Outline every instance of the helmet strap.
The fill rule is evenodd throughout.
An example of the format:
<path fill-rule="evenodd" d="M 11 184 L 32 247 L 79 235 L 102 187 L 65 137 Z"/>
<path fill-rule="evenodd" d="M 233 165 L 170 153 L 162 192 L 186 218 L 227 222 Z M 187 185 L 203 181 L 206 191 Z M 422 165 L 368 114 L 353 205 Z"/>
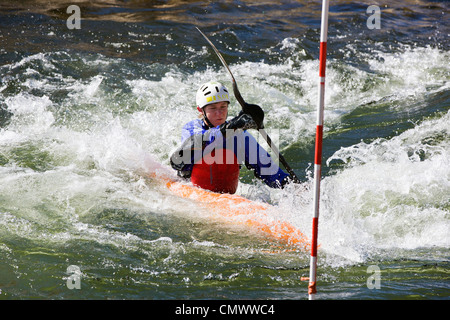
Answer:
<path fill-rule="evenodd" d="M 209 128 L 213 128 L 214 127 L 208 118 L 207 118 L 205 110 L 202 107 L 203 115 L 203 119 L 208 126 Z"/>

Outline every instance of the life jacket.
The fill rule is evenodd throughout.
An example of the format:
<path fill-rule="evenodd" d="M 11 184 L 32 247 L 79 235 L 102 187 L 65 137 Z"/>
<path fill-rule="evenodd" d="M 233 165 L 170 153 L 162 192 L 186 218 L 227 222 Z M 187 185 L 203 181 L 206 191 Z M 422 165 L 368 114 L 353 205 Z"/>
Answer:
<path fill-rule="evenodd" d="M 239 166 L 237 158 L 234 152 L 228 149 L 214 149 L 211 153 L 204 155 L 202 159 L 195 163 L 193 166 L 191 177 L 191 181 L 194 185 L 214 192 L 234 194 L 238 186 L 239 176 Z"/>

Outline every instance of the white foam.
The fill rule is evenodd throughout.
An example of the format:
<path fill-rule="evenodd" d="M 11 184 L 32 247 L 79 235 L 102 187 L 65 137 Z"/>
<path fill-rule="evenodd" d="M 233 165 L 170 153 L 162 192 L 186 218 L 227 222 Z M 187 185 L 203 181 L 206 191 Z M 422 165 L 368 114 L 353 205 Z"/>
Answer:
<path fill-rule="evenodd" d="M 384 249 L 402 248 L 409 249 L 438 246 L 450 247 L 450 239 L 448 231 L 450 227 L 448 217 L 450 186 L 450 147 L 448 139 L 440 140 L 439 136 L 449 136 L 450 112 L 438 120 L 429 120 L 389 140 L 380 139 L 368 144 L 362 142 L 357 145 L 340 149 L 328 161 L 344 161 L 348 165 L 336 174 L 325 178 L 323 182 L 322 211 L 320 224 L 321 228 L 320 232 L 324 250 L 331 252 L 342 251 L 345 247 L 351 252 L 357 251 L 362 256 L 370 255 L 373 248 Z"/>
<path fill-rule="evenodd" d="M 11 131 L 24 134 L 28 136 L 32 136 L 42 134 L 51 127 L 55 120 L 53 114 L 47 108 L 52 105 L 52 102 L 48 96 L 37 97 L 26 93 L 21 93 L 15 96 L 6 98 L 5 101 L 7 108 L 13 115 L 11 122 L 6 131 Z"/>
<path fill-rule="evenodd" d="M 142 239 L 81 223 L 78 218 L 110 206 L 121 205 L 134 210 L 143 209 L 159 213 L 170 212 L 196 214 L 196 206 L 170 196 L 143 179 L 146 173 L 158 170 L 174 173 L 167 167 L 170 151 L 179 144 L 181 129 L 186 122 L 197 117 L 195 106 L 195 92 L 201 83 L 216 78 L 231 87 L 229 76 L 221 69 L 211 68 L 187 75 L 173 65 L 158 81 L 140 79 L 124 81 L 128 87 L 111 93 L 104 90 L 108 85 L 103 74 L 86 79 L 61 78 L 61 88 L 70 92 L 58 107 L 65 108 L 66 122 L 59 119 L 50 95 L 39 96 L 24 92 L 5 98 L 5 104 L 12 115 L 11 122 L 0 131 L 1 152 L 5 153 L 24 142 L 38 142 L 57 165 L 44 172 L 19 167 L 12 162 L 0 169 L 0 177 L 4 215 L 0 214 L 0 220 L 4 227 L 17 213 L 17 234 L 27 236 L 31 233 L 40 239 L 34 221 L 45 221 L 56 227 L 59 219 L 66 221 L 72 229 L 54 235 L 56 241 L 72 236 L 114 242 L 118 244 L 139 243 Z M 391 139 L 378 139 L 370 143 L 361 143 L 339 150 L 327 162 L 341 161 L 346 165 L 340 171 L 323 179 L 319 241 L 324 252 L 341 256 L 352 261 L 363 261 L 375 251 L 380 249 L 449 246 L 448 197 L 450 193 L 448 125 L 450 118 L 448 114 L 440 119 L 427 121 Z M 327 73 L 326 102 L 326 127 L 338 123 L 343 115 L 366 103 L 392 96 L 397 99 L 448 89 L 448 53 L 430 48 L 405 48 L 404 52 L 396 53 L 375 52 L 375 56 L 366 57 L 372 72 L 357 69 L 349 65 L 340 66 L 331 59 Z M 268 130 L 280 128 L 279 142 L 285 147 L 314 137 L 317 98 L 318 62 L 306 59 L 304 53 L 295 51 L 298 41 L 286 38 L 280 44 L 281 49 L 294 55 L 279 63 L 245 62 L 230 65 L 245 100 L 262 106 L 265 111 Z M 277 206 L 279 216 L 292 222 L 309 236 L 312 211 L 311 180 L 302 185 L 305 190 L 269 190 L 263 185 L 240 186 L 240 191 L 258 200 L 269 200 Z M 44 80 L 33 82 L 34 71 L 28 69 L 27 91 L 42 87 L 43 92 L 55 92 L 54 82 Z M 130 113 L 116 113 L 110 110 L 108 103 L 117 97 L 125 105 L 136 103 L 139 109 Z M 11 69 L 42 60 L 46 68 L 55 69 L 45 53 L 23 59 L 7 68 Z M 43 203 L 47 204 L 58 219 L 38 211 Z M 85 64 L 108 66 L 112 61 L 100 58 Z M 234 100 L 229 115 L 236 115 L 240 108 Z M 445 138 L 431 143 L 427 142 L 440 132 Z M 193 244 L 206 247 L 215 245 L 207 241 L 200 241 Z M 157 242 L 170 242 L 162 237 Z"/>

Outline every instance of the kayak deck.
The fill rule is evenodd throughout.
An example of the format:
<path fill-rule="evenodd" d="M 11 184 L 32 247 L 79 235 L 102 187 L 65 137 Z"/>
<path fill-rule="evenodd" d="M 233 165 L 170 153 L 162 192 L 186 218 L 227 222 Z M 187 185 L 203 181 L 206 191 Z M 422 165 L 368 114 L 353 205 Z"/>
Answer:
<path fill-rule="evenodd" d="M 200 206 L 224 217 L 233 222 L 246 225 L 251 228 L 259 230 L 272 237 L 298 249 L 309 249 L 309 241 L 305 235 L 297 228 L 288 222 L 276 219 L 267 212 L 272 206 L 268 204 L 256 202 L 237 195 L 216 193 L 176 181 L 168 180 L 165 183 L 168 189 L 173 193 L 181 197 L 194 200 L 198 202 Z"/>
<path fill-rule="evenodd" d="M 146 176 L 163 184 L 169 191 L 178 196 L 187 199 L 193 200 L 202 207 L 224 218 L 229 222 L 244 225 L 252 229 L 262 232 L 270 237 L 283 243 L 295 250 L 309 250 L 310 246 L 310 242 L 306 236 L 296 227 L 289 222 L 276 218 L 276 207 L 269 204 L 250 200 L 239 195 L 218 193 L 196 187 L 192 185 L 179 180 L 174 174 L 172 170 L 154 160 L 152 157 L 148 156 L 145 162 Z"/>

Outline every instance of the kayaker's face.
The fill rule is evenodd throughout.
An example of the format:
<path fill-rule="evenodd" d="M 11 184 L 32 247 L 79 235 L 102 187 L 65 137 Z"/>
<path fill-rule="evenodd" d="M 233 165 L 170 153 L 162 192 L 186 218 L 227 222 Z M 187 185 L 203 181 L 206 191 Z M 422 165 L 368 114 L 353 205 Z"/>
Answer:
<path fill-rule="evenodd" d="M 204 110 L 208 119 L 214 127 L 218 126 L 224 123 L 226 120 L 228 113 L 228 102 L 222 101 L 223 102 L 219 102 L 211 104 L 210 104 L 204 107 Z"/>

